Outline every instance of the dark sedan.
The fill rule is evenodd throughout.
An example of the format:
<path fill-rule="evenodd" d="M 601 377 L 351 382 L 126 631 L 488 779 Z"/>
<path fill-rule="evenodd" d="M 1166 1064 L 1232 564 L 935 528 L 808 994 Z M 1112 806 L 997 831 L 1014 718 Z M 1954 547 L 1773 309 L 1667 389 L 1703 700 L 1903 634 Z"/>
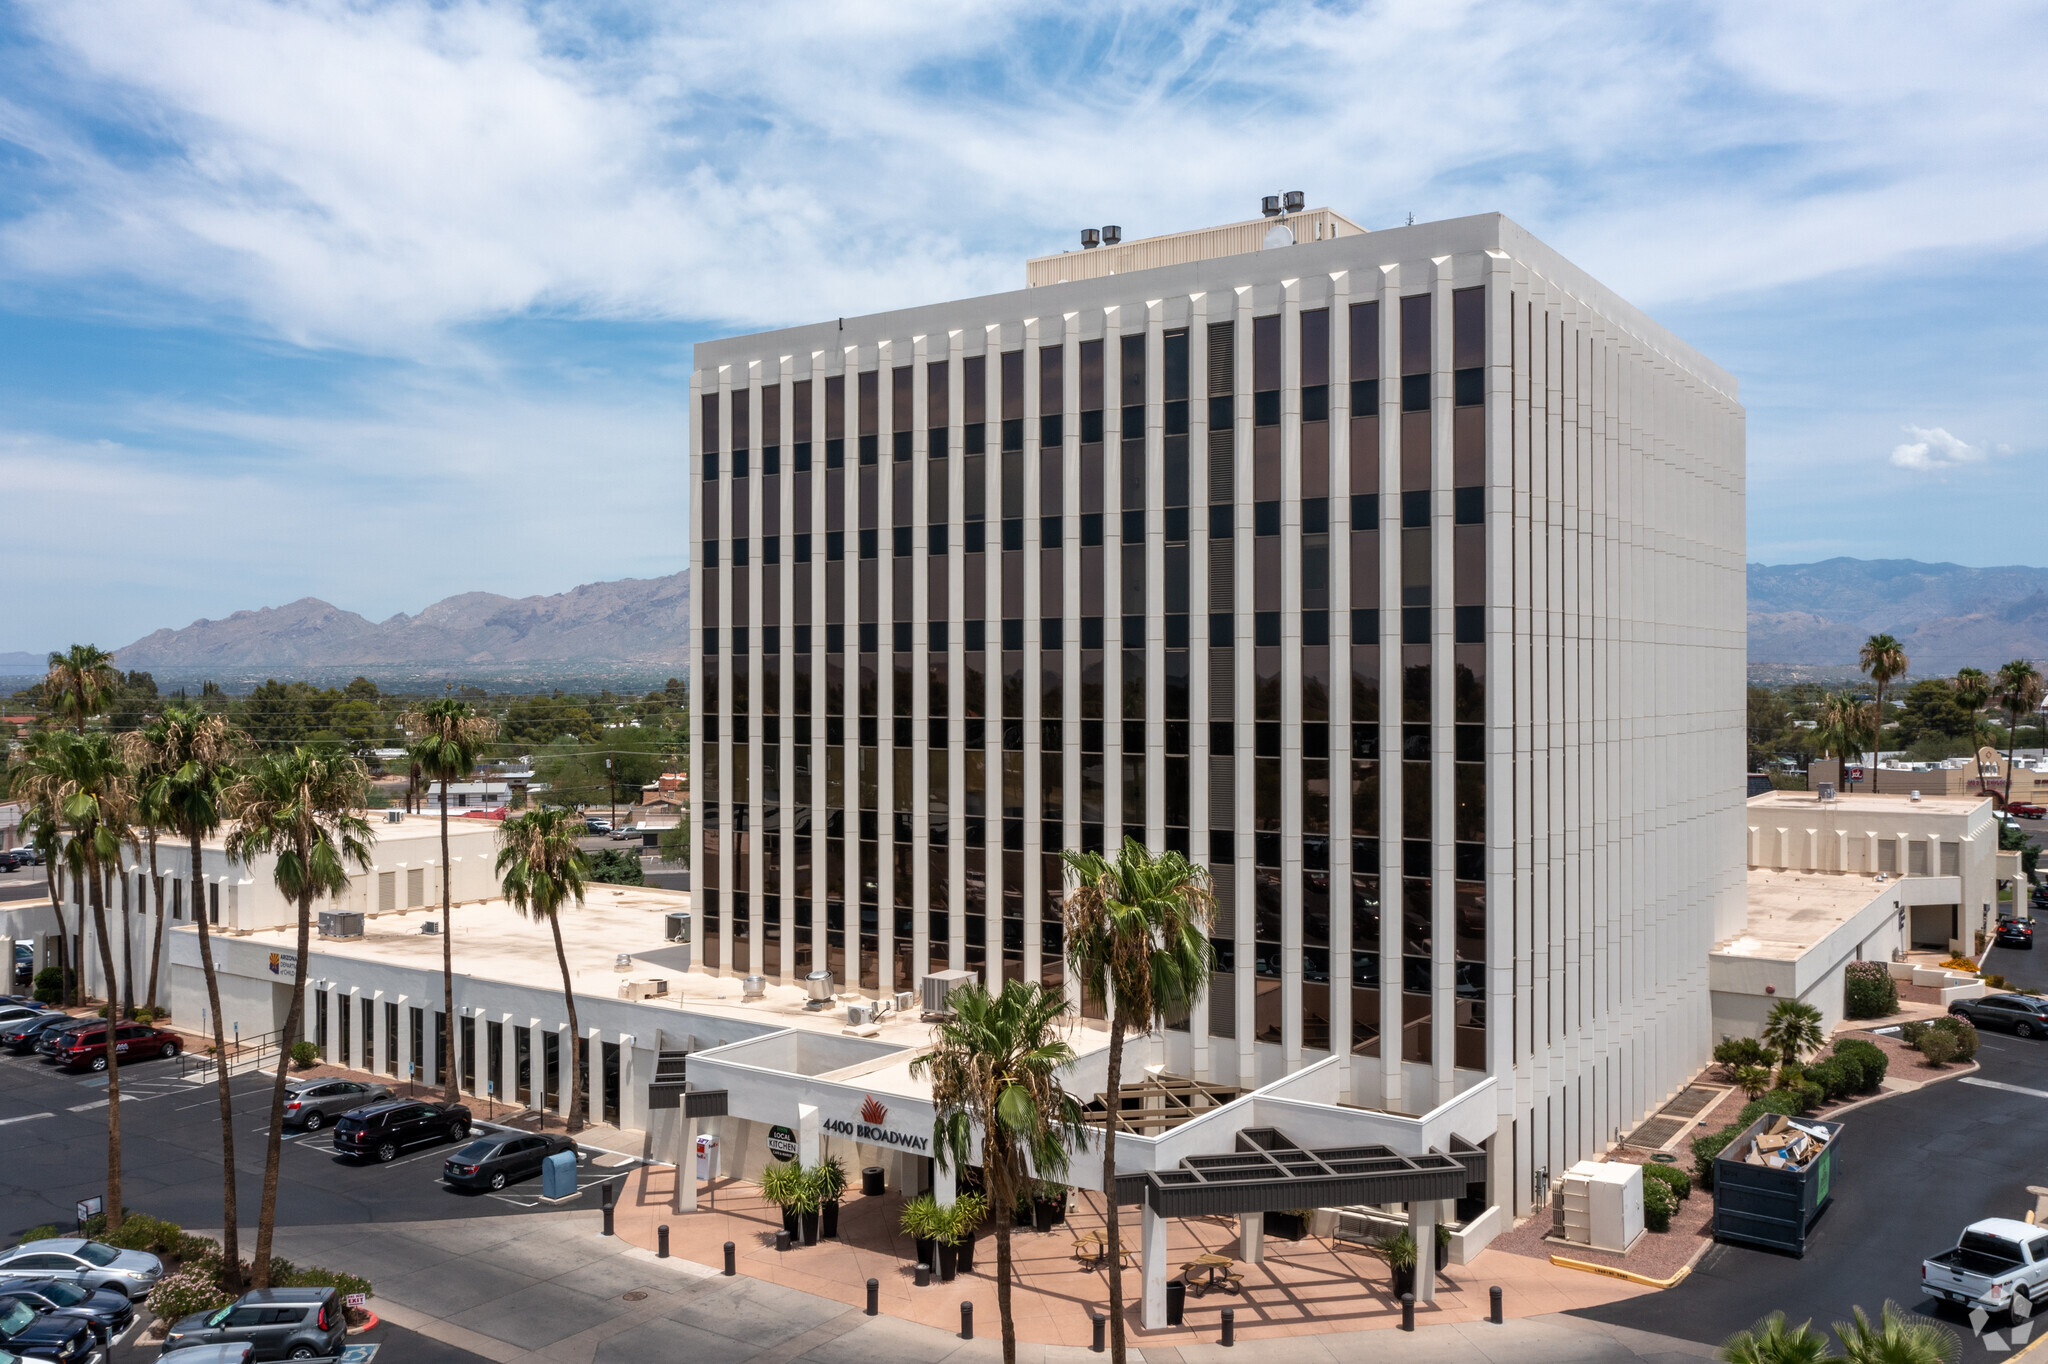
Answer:
<path fill-rule="evenodd" d="M 1949 1006 L 1949 1014 L 1964 1018 L 1978 1028 L 1993 1028 L 2010 1031 L 2021 1037 L 2048 1035 L 2048 997 L 2007 994 L 1957 1001 Z"/>
<path fill-rule="evenodd" d="M 78 1019 L 54 1010 L 45 1013 L 28 1017 L 17 1023 L 5 1025 L 0 1032 L 0 1045 L 18 1055 L 36 1050 L 46 1031 L 63 1028 L 80 1027 L 99 1020 Z"/>
<path fill-rule="evenodd" d="M 1998 946 L 2032 949 L 2034 926 L 2031 920 L 2015 919 L 2002 919 L 1997 923 L 1996 942 Z"/>
<path fill-rule="evenodd" d="M 40 1309 L 28 1299 L 0 1293 L 0 1342 L 12 1353 L 56 1361 L 60 1364 L 80 1364 L 102 1353 L 99 1330 L 90 1321 L 79 1317 L 61 1316 Z"/>
<path fill-rule="evenodd" d="M 444 1165 L 444 1180 L 451 1185 L 466 1188 L 499 1190 L 511 1183 L 538 1175 L 546 1158 L 561 1152 L 575 1153 L 575 1142 L 563 1135 L 514 1132 L 493 1132 L 470 1143 L 451 1155 Z"/>
<path fill-rule="evenodd" d="M 134 1305 L 126 1295 L 109 1289 L 94 1290 L 73 1282 L 53 1279 L 31 1279 L 0 1283 L 0 1293 L 26 1300 L 51 1314 L 78 1317 L 91 1321 L 98 1330 L 102 1344 L 126 1331 L 136 1315 Z"/>

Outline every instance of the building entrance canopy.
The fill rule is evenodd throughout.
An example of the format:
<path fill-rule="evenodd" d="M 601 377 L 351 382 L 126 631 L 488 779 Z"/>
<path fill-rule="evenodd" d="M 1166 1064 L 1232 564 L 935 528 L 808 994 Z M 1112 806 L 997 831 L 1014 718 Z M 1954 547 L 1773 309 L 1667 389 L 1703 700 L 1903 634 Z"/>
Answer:
<path fill-rule="evenodd" d="M 1236 1133 L 1234 1153 L 1185 1157 L 1176 1167 L 1117 1178 L 1119 1203 L 1142 1204 L 1164 1216 L 1239 1215 L 1312 1207 L 1346 1206 L 1460 1198 L 1471 1182 L 1485 1180 L 1487 1153 L 1453 1134 L 1451 1154 L 1433 1150 L 1421 1155 L 1403 1155 L 1386 1146 L 1372 1145 L 1306 1150 L 1275 1128 L 1246 1128 Z"/>

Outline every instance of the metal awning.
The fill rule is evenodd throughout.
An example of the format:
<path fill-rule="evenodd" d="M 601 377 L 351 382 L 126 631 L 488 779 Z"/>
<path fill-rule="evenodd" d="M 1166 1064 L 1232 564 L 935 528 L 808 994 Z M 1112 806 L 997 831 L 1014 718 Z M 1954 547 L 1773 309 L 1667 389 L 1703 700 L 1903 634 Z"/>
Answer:
<path fill-rule="evenodd" d="M 1142 1136 L 1172 1129 L 1244 1096 L 1246 1089 L 1164 1074 L 1146 1076 L 1141 1080 L 1120 1085 L 1117 1107 L 1118 1131 Z M 1106 1127 L 1110 1113 L 1109 1095 L 1099 1091 L 1084 1112 L 1084 1121 L 1095 1127 Z"/>
<path fill-rule="evenodd" d="M 1166 1216 L 1233 1215 L 1307 1208 L 1462 1198 L 1469 1184 L 1485 1179 L 1487 1157 L 1485 1151 L 1453 1135 L 1451 1153 L 1436 1151 L 1410 1157 L 1380 1145 L 1305 1150 L 1274 1128 L 1249 1128 L 1236 1134 L 1234 1153 L 1186 1158 L 1178 1168 L 1117 1177 L 1119 1204 L 1143 1203 Z"/>

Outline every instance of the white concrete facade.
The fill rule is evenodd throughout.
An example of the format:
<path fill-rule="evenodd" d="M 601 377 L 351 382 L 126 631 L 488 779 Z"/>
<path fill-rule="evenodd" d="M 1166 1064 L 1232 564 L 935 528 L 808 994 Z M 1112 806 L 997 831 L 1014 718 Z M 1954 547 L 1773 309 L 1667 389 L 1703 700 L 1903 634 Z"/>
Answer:
<path fill-rule="evenodd" d="M 689 675 L 719 723 L 692 727 L 693 856 L 706 922 L 728 948 L 718 970 L 757 971 L 768 925 L 779 933 L 778 979 L 829 960 L 826 835 L 879 843 L 878 989 L 951 966 L 1002 979 L 1000 894 L 1022 891 L 1017 974 L 1056 979 L 1045 931 L 1046 853 L 1128 833 L 1160 848 L 1179 838 L 1216 874 L 1232 974 L 1152 1054 L 1177 1073 L 1254 1087 L 1333 1057 L 1342 1099 L 1419 1115 L 1492 1077 L 1491 1202 L 1525 1213 L 1534 1175 L 1600 1152 L 1704 1065 L 1713 1038 L 1707 956 L 1743 923 L 1744 419 L 1734 379 L 1503 216 L 1485 214 L 712 342 L 696 347 L 692 435 L 691 562 L 709 566 Z M 826 704 L 798 703 L 794 641 L 823 695 L 830 620 L 880 635 L 875 731 L 864 737 L 848 699 L 842 737 L 828 745 Z M 1055 750 L 1043 698 L 1083 696 L 1083 644 L 1099 628 L 1102 696 L 1125 694 L 1124 658 L 1143 659 L 1142 722 L 1103 713 L 1101 824 L 1086 814 L 1087 716 L 1069 699 Z M 1462 877 L 1459 666 L 1483 656 L 1483 877 Z M 803 428 L 827 445 L 826 381 L 844 381 L 845 572 L 827 573 L 827 460 L 796 449 L 796 385 L 810 384 Z M 1166 490 L 1167 343 L 1184 332 L 1190 376 L 1184 532 Z M 1328 309 L 1328 350 L 1313 498 L 1306 495 L 1302 318 Z M 877 438 L 875 590 L 863 601 L 851 487 L 864 432 Z M 1021 349 L 1021 508 L 1008 505 L 995 465 L 1008 439 L 998 357 Z M 1104 461 L 1143 446 L 1142 505 L 1105 476 L 1098 513 L 1080 500 L 1094 420 Z M 1276 433 L 1268 456 L 1254 331 L 1280 318 Z M 1483 488 L 1479 597 L 1468 604 L 1458 506 L 1468 488 Z M 1453 311 L 1466 290 L 1484 290 L 1481 362 L 1458 363 Z M 1400 695 L 1404 641 L 1428 660 L 1428 720 L 1406 725 Z M 1277 729 L 1277 861 L 1258 843 L 1268 724 Z M 1006 743 L 1000 654 L 1025 659 L 1018 750 Z M 1355 372 L 1350 310 L 1377 303 L 1377 373 Z M 984 359 L 986 442 L 966 440 L 964 362 Z M 1275 616 L 1280 714 L 1269 722 L 1258 695 L 1267 616 Z M 1402 362 L 1403 299 L 1432 320 L 1423 373 Z M 1304 659 L 1327 648 L 1327 719 L 1304 721 Z M 1354 714 L 1353 645 L 1376 650 L 1376 717 Z M 1118 401 L 1124 339 L 1145 356 L 1142 414 Z M 1186 646 L 1187 724 L 1168 714 L 1164 669 Z M 1277 503 L 1278 612 L 1264 606 L 1267 503 Z M 1020 604 L 1006 605 L 997 556 L 1011 534 L 1024 566 Z M 1081 403 L 1083 348 L 1101 341 L 1099 417 Z M 911 698 L 899 708 L 887 638 L 905 626 Z M 890 888 L 891 815 L 907 831 L 909 890 Z M 1327 871 L 1327 941 L 1304 916 L 1304 886 Z M 966 602 L 968 534 L 986 534 L 982 599 Z M 1021 749 L 1021 819 L 1004 820 L 1003 763 Z M 1307 831 L 1305 798 L 1330 766 L 1325 826 Z M 1457 455 L 1473 409 L 1482 411 L 1476 481 Z M 1362 762 L 1374 767 L 1377 821 L 1352 808 Z M 952 888 L 941 940 L 927 930 L 933 877 Z M 1102 518 L 1101 583 L 1084 572 L 1088 516 Z M 1059 597 L 1042 600 L 1041 550 L 1063 550 Z M 899 610 L 891 531 L 908 551 L 909 608 Z M 1038 391 L 1045 350 L 1063 352 L 1061 395 Z M 946 428 L 927 427 L 932 375 L 948 383 Z M 898 422 L 890 372 L 908 365 L 912 416 Z M 858 376 L 878 371 L 877 414 L 862 424 Z M 736 488 L 734 451 L 751 443 L 754 497 Z M 870 836 L 851 794 L 871 782 L 879 832 Z M 969 626 L 985 630 L 987 667 L 966 672 Z M 927 705 L 934 662 L 952 683 L 949 710 Z M 735 807 L 754 820 L 739 867 L 731 853 Z M 706 881 L 706 837 L 727 839 L 720 879 Z M 735 896 L 752 934 L 748 958 L 734 960 Z M 1354 417 L 1375 419 L 1377 450 L 1353 450 Z M 782 866 L 763 863 L 771 790 Z M 1404 471 L 1404 415 L 1427 452 Z M 1228 410 L 1236 439 L 1212 444 L 1209 418 Z M 910 934 L 892 942 L 891 905 L 909 903 Z M 1325 554 L 1326 586 L 1306 588 L 1303 564 Z M 1165 566 L 1184 562 L 1187 600 L 1173 599 Z M 1403 592 L 1426 564 L 1423 615 Z M 1466 605 L 1479 606 L 1479 642 L 1459 632 Z M 1233 352 L 1225 364 L 1208 351 L 1226 321 Z M 1213 830 L 1234 838 L 1234 858 L 1211 858 Z M 780 545 L 770 592 L 761 557 L 771 536 Z M 1403 382 L 1420 378 L 1425 401 L 1409 408 Z M 1403 493 L 1430 495 L 1417 526 Z M 979 924 L 966 897 L 984 879 Z M 928 494 L 946 476 L 944 515 Z M 899 481 L 915 510 L 896 516 Z"/>

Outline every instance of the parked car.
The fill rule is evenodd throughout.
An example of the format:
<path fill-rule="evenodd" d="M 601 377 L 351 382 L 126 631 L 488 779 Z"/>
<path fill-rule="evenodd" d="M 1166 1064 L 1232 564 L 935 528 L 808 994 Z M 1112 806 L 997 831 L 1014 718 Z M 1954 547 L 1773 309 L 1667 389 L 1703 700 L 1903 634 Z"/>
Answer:
<path fill-rule="evenodd" d="M 145 1296 L 163 1275 L 162 1260 L 148 1252 L 117 1249 L 94 1241 L 74 1237 L 45 1239 L 23 1243 L 0 1254 L 0 1280 L 31 1279 L 53 1279 L 95 1290 L 110 1289 L 135 1300 Z"/>
<path fill-rule="evenodd" d="M 107 1068 L 107 1025 L 96 1018 L 83 1028 L 45 1035 L 38 1049 L 63 1069 L 101 1071 Z M 182 1050 L 182 1041 L 173 1033 L 145 1024 L 123 1022 L 114 1030 L 114 1047 L 123 1061 L 135 1061 L 151 1057 L 173 1058 Z"/>
<path fill-rule="evenodd" d="M 0 1004 L 0 1032 L 24 1021 L 41 1017 L 46 1011 L 37 1005 L 15 1004 Z"/>
<path fill-rule="evenodd" d="M 373 1158 L 383 1163 L 394 1159 L 404 1148 L 438 1140 L 460 1141 L 470 1133 L 471 1111 L 464 1105 L 446 1105 L 410 1100 L 395 1100 L 354 1109 L 339 1117 L 335 1127 L 334 1144 L 337 1152 L 361 1159 Z"/>
<path fill-rule="evenodd" d="M 81 1317 L 56 1315 L 23 1298 L 0 1293 L 0 1344 L 13 1353 L 54 1360 L 61 1364 L 84 1364 L 101 1352 L 100 1332 L 91 1321 Z"/>
<path fill-rule="evenodd" d="M 613 827 L 608 819 L 598 818 L 587 818 L 585 822 L 587 832 L 592 835 L 609 833 Z"/>
<path fill-rule="evenodd" d="M 91 1289 L 73 1282 L 48 1278 L 11 1281 L 0 1284 L 0 1293 L 22 1298 L 50 1312 L 81 1317 L 94 1322 L 98 1328 L 103 1344 L 125 1332 L 134 1319 L 135 1310 L 128 1296 L 111 1289 Z"/>
<path fill-rule="evenodd" d="M 11 873 L 31 864 L 21 855 L 21 850 L 17 849 L 0 851 L 0 872 Z"/>
<path fill-rule="evenodd" d="M 444 1181 L 456 1187 L 502 1189 L 509 1183 L 533 1177 L 541 1172 L 543 1163 L 549 1157 L 562 1152 L 574 1153 L 575 1143 L 565 1135 L 513 1132 L 493 1132 L 477 1139 L 452 1154 L 444 1165 Z"/>
<path fill-rule="evenodd" d="M 45 1032 L 84 1025 L 87 1021 L 53 1010 L 31 1015 L 16 1023 L 0 1025 L 0 1044 L 18 1056 L 36 1050 Z"/>
<path fill-rule="evenodd" d="M 1996 935 L 1996 945 L 2032 949 L 2034 925 L 2030 919 L 2002 918 L 1997 922 Z"/>
<path fill-rule="evenodd" d="M 32 981 L 35 970 L 35 957 L 33 948 L 27 943 L 16 943 L 14 954 L 14 984 L 27 987 Z"/>
<path fill-rule="evenodd" d="M 1953 1002 L 1949 1008 L 1949 1013 L 1967 1020 L 1978 1028 L 1995 1028 L 2010 1031 L 2022 1037 L 2048 1035 L 2048 998 L 2014 994 L 2000 994 Z"/>
<path fill-rule="evenodd" d="M 2048 1229 L 2011 1219 L 1993 1218 L 1969 1224 L 1955 1247 L 1923 1262 L 1922 1287 L 1937 1300 L 1990 1311 L 2009 1310 L 2023 1297 L 2029 1305 L 2015 1319 L 2025 1319 L 2034 1302 L 2048 1297 Z"/>
<path fill-rule="evenodd" d="M 2038 803 L 2026 802 L 2013 802 L 2008 807 L 2008 812 L 2014 816 L 2021 818 L 2040 819 L 2048 816 L 2048 808 Z"/>
<path fill-rule="evenodd" d="M 352 1110 L 392 1099 L 394 1093 L 384 1085 L 344 1079 L 322 1078 L 288 1080 L 284 1116 L 284 1126 L 316 1131 L 328 1122 Z"/>
<path fill-rule="evenodd" d="M 250 1346 L 249 1361 L 327 1358 L 341 1354 L 347 1329 L 342 1300 L 334 1287 L 269 1289 L 248 1292 L 229 1306 L 187 1316 L 169 1327 L 162 1349 L 165 1354 L 203 1346 L 244 1343 Z"/>

